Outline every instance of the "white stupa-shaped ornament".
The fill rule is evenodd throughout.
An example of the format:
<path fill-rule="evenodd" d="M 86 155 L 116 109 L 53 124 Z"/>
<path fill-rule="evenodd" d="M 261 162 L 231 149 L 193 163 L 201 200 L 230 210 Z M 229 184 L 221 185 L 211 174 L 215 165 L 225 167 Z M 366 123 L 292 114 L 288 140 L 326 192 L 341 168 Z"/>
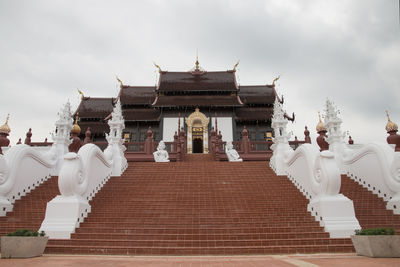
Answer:
<path fill-rule="evenodd" d="M 124 154 L 126 148 L 123 144 L 122 132 L 125 127 L 120 100 L 119 98 L 111 114 L 111 119 L 107 121 L 110 128 L 110 133 L 106 135 L 106 140 L 108 141 L 108 145 L 104 152 L 104 153 L 108 159 L 112 160 L 113 169 L 111 176 L 120 176 L 127 167 L 127 161 Z"/>
<path fill-rule="evenodd" d="M 329 144 L 329 150 L 335 153 L 335 158 L 338 164 L 339 168 L 342 172 L 342 158 L 349 153 L 351 153 L 349 149 L 347 149 L 345 140 L 346 134 L 345 132 L 341 130 L 342 119 L 339 116 L 339 111 L 335 106 L 333 102 L 328 99 L 327 98 L 325 106 L 325 113 L 324 124 L 327 130 L 327 136 L 326 140 Z"/>
<path fill-rule="evenodd" d="M 70 136 L 71 129 L 73 128 L 73 120 L 71 110 L 71 106 L 69 100 L 61 109 L 58 115 L 58 119 L 55 123 L 56 129 L 54 133 L 51 133 L 51 136 L 54 141 L 50 150 L 47 154 L 48 157 L 53 158 L 57 158 L 57 163 L 55 168 L 51 174 L 54 175 L 58 175 L 65 154 L 69 152 L 68 147 L 71 143 Z"/>
<path fill-rule="evenodd" d="M 284 160 L 289 154 L 293 152 L 293 150 L 290 146 L 288 141 L 291 135 L 291 134 L 287 132 L 287 128 L 288 120 L 285 118 L 283 108 L 276 97 L 274 104 L 274 108 L 271 125 L 274 131 L 274 135 L 273 140 L 274 143 L 271 147 L 273 154 L 270 160 L 270 165 L 273 170 L 279 175 L 285 175 L 285 167 Z"/>

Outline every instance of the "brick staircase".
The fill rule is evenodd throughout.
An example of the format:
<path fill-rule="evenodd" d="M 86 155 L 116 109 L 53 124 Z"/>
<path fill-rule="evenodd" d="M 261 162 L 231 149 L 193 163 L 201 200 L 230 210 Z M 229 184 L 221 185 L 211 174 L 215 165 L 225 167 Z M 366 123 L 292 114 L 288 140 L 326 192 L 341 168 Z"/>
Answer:
<path fill-rule="evenodd" d="M 46 206 L 47 202 L 54 198 L 55 196 L 59 194 L 58 183 L 58 177 L 52 177 L 46 181 L 38 187 L 33 190 L 25 196 L 15 202 L 12 212 L 8 212 L 5 217 L 0 217 L 0 236 L 4 235 L 10 232 L 12 232 L 18 229 L 23 229 L 38 230 L 40 227 L 45 215 Z"/>
<path fill-rule="evenodd" d="M 342 175 L 341 193 L 349 198 L 353 200 L 356 216 L 360 224 L 363 229 L 378 228 L 394 228 L 396 233 L 396 234 L 400 234 L 400 215 L 394 215 L 392 211 L 386 209 L 386 203 L 380 198 L 376 195 L 372 193 L 345 175 Z"/>
<path fill-rule="evenodd" d="M 168 163 L 133 163 L 121 178 L 112 178 L 92 201 L 92 212 L 70 240 L 50 240 L 45 253 L 125 254 L 148 255 L 191 255 L 301 253 L 326 252 L 351 252 L 353 248 L 349 239 L 331 239 L 306 211 L 307 201 L 287 178 L 274 175 L 265 162 L 252 162 L 234 163 L 213 161 L 210 155 L 187 155 L 184 162 Z M 53 177 L 15 203 L 13 212 L 7 213 L 7 217 L 0 217 L 0 235 L 23 228 L 37 230 L 44 218 L 46 203 L 58 194 L 57 177 Z M 385 209 L 385 202 L 346 176 L 342 176 L 342 193 L 354 201 L 356 214 L 363 228 L 392 227 L 400 234 L 400 217 Z"/>
<path fill-rule="evenodd" d="M 293 253 L 338 252 L 352 252 L 353 248 L 350 239 L 331 239 L 306 210 L 307 201 L 286 177 L 277 177 L 265 162 L 249 162 L 235 163 L 211 161 L 211 155 L 190 155 L 182 162 L 160 163 L 143 162 L 131 164 L 122 177 L 111 179 L 96 196 L 92 202 L 92 212 L 70 240 L 50 240 L 45 253 L 163 255 L 207 255 Z"/>

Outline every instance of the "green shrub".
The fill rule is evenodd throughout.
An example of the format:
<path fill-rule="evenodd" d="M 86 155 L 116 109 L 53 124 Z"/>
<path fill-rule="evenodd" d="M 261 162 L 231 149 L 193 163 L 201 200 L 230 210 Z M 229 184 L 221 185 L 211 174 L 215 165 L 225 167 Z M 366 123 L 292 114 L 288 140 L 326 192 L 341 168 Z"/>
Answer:
<path fill-rule="evenodd" d="M 31 231 L 27 229 L 19 229 L 14 232 L 6 234 L 8 235 L 6 236 L 45 236 L 45 232 L 43 231 L 40 232 L 40 233 L 37 231 Z"/>
<path fill-rule="evenodd" d="M 377 228 L 373 229 L 366 229 L 356 230 L 356 235 L 394 235 L 395 233 L 394 229 L 392 228 Z"/>

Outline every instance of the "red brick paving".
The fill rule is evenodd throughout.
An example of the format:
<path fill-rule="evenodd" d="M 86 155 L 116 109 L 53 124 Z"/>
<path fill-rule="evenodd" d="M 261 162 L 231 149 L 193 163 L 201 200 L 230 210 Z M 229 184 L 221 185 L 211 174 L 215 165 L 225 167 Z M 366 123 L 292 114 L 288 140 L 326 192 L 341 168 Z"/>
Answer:
<path fill-rule="evenodd" d="M 228 267 L 251 266 L 257 267 L 274 266 L 278 266 L 287 267 L 291 266 L 314 267 L 318 266 L 331 267 L 345 266 L 358 267 L 396 267 L 400 266 L 400 259 L 390 258 L 369 258 L 356 256 L 355 254 L 311 254 L 306 255 L 287 255 L 265 256 L 193 256 L 195 257 L 185 256 L 181 257 L 177 256 L 168 256 L 158 257 L 152 256 L 148 257 L 144 256 L 109 256 L 87 255 L 83 256 L 77 255 L 45 255 L 41 257 L 26 259 L 0 259 L 0 266 L 3 267 L 55 267 L 68 267 L 72 266 L 77 267 L 84 267 L 88 266 L 105 267 L 146 266 L 144 267 L 167 266 L 191 267 L 198 266 Z"/>

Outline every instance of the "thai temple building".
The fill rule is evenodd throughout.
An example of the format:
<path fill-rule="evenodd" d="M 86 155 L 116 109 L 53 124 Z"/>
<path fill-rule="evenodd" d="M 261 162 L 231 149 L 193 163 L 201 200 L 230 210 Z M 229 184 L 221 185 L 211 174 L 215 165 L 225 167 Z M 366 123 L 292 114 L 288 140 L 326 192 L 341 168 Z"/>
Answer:
<path fill-rule="evenodd" d="M 277 78 L 269 85 L 250 86 L 238 85 L 236 78 L 236 65 L 228 71 L 205 71 L 196 59 L 194 68 L 185 72 L 164 71 L 157 65 L 159 76 L 157 86 L 129 86 L 120 81 L 120 94 L 106 98 L 82 96 L 79 106 L 74 110 L 68 102 L 60 109 L 51 141 L 32 142 L 33 129 L 29 129 L 23 144 L 10 144 L 8 137 L 11 133 L 12 124 L 9 115 L 0 129 L 0 234 L 4 235 L 19 229 L 42 231 L 48 238 L 35 253 L 62 254 L 156 255 L 247 255 L 323 253 L 357 253 L 361 255 L 384 257 L 400 257 L 399 243 L 400 223 L 400 137 L 397 124 L 387 114 L 386 123 L 387 140 L 357 145 L 342 129 L 342 118 L 333 102 L 327 99 L 322 113 L 309 123 L 317 124 L 315 129 L 305 127 L 304 141 L 292 136 L 290 129 L 295 114 L 288 116 L 282 107 L 283 99 L 278 96 L 275 89 Z M 393 233 L 386 241 L 379 243 L 380 252 L 372 252 L 359 247 L 359 234 L 374 228 L 385 228 L 378 232 Z M 315 141 L 310 139 L 310 130 L 319 133 Z M 17 257 L 5 249 L 1 257 Z"/>
<path fill-rule="evenodd" d="M 187 153 L 208 153 L 208 136 L 215 124 L 215 117 L 217 117 L 217 126 L 223 137 L 223 141 L 238 141 L 242 139 L 242 130 L 245 125 L 252 141 L 264 141 L 272 136 L 271 120 L 274 100 L 278 97 L 275 88 L 276 78 L 271 85 L 250 86 L 238 85 L 236 77 L 236 64 L 233 69 L 224 71 L 205 71 L 196 59 L 195 65 L 191 70 L 183 72 L 171 71 L 164 71 L 157 65 L 159 76 L 157 86 L 134 86 L 124 85 L 122 81 L 117 78 L 120 83 L 120 91 L 118 95 L 112 98 L 83 97 L 75 114 L 79 114 L 79 124 L 83 131 L 89 127 L 95 141 L 104 141 L 104 134 L 108 132 L 107 120 L 117 99 L 121 101 L 123 116 L 125 120 L 125 127 L 123 135 L 126 142 L 138 142 L 145 141 L 149 125 L 152 130 L 154 141 L 172 142 L 178 126 L 178 120 L 181 119 L 180 124 L 184 128 L 187 138 Z M 84 132 L 80 138 L 84 138 Z"/>

